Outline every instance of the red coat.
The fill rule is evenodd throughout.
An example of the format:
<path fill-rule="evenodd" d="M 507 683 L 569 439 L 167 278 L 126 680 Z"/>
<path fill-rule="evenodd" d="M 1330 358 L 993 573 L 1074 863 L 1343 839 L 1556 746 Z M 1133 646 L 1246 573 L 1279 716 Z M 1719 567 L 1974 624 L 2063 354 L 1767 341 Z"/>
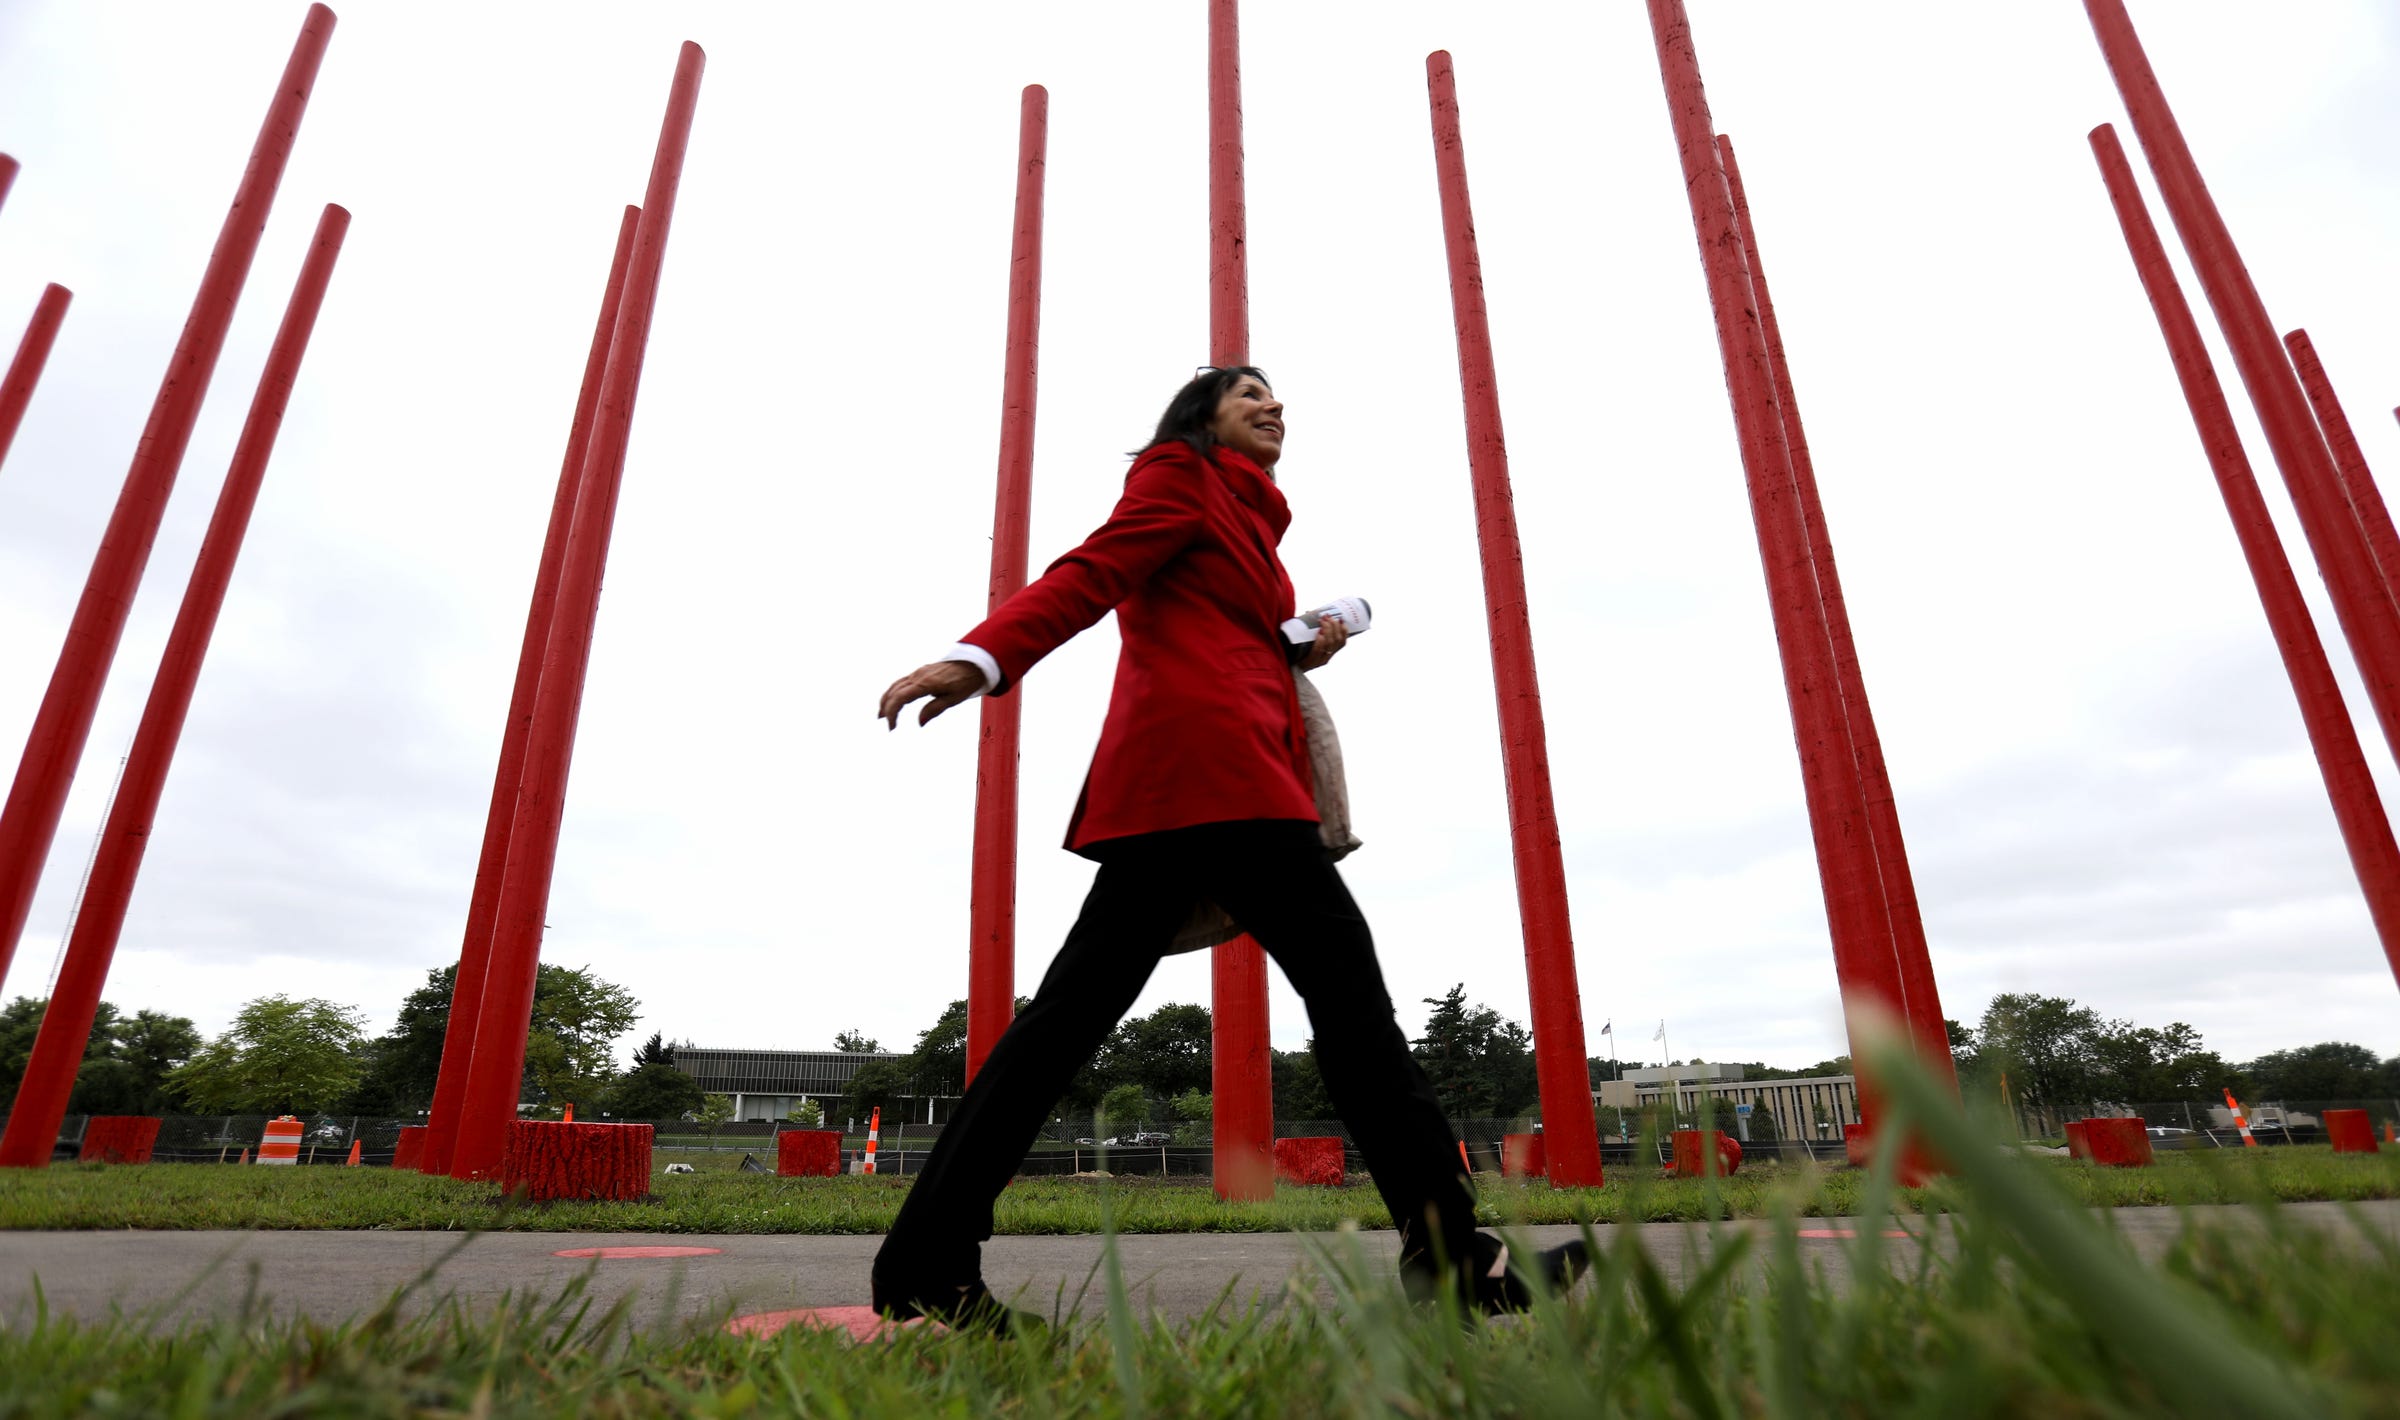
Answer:
<path fill-rule="evenodd" d="M 1282 493 L 1250 459 L 1229 449 L 1216 449 L 1216 467 L 1180 440 L 1145 451 L 1128 474 L 1125 492 L 1106 523 L 962 639 L 992 655 L 1003 673 L 995 694 L 1004 694 L 1044 656 L 1115 608 L 1123 642 L 1110 707 L 1065 843 L 1072 850 L 1119 837 L 1227 820 L 1317 820 L 1304 731 L 1279 624 L 1294 614 L 1294 593 L 1275 550 L 1291 518 Z"/>

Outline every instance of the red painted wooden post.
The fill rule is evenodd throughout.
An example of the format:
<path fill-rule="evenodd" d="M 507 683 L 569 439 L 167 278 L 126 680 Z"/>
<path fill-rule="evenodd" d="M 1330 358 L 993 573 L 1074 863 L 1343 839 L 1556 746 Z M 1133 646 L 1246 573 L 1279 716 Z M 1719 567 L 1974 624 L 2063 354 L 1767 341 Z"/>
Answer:
<path fill-rule="evenodd" d="M 4 378 L 0 378 L 0 465 L 4 465 L 15 436 L 50 353 L 73 294 L 67 288 L 52 282 L 45 288 Z"/>
<path fill-rule="evenodd" d="M 1864 681 L 1787 358 L 1731 139 L 1719 134 L 1716 142 L 1744 251 L 1760 326 L 1765 340 L 1797 498 L 1808 535 L 1812 565 L 1833 654 L 1864 801 L 1872 855 L 1883 896 L 1910 1038 L 1922 1060 L 1950 1090 L 1956 1091 L 1955 1068 L 1893 791 Z"/>
<path fill-rule="evenodd" d="M 2268 316 L 2119 0 L 2085 0 L 2088 15 L 2161 194 L 2223 333 L 2284 480 L 2388 744 L 2400 753 L 2400 614 L 2383 588 L 2368 547 L 2342 497 L 2336 470 Z"/>
<path fill-rule="evenodd" d="M 0 976 L 4 976 L 20 937 L 117 645 L 255 252 L 335 22 L 333 11 L 312 4 L 250 157 L 133 457 L 0 816 Z"/>
<path fill-rule="evenodd" d="M 533 712 L 557 596 L 558 578 L 579 490 L 594 417 L 640 214 L 639 207 L 627 206 L 624 211 L 586 363 L 535 578 L 456 972 L 439 1070 L 418 1167 L 427 1174 L 448 1174 L 455 1139 L 458 1113 L 473 1055 L 479 1010 Z"/>
<path fill-rule="evenodd" d="M 1047 92 L 1041 85 L 1029 85 L 1022 92 L 1004 366 L 1003 406 L 987 613 L 996 610 L 1027 583 L 1031 469 L 1037 404 L 1043 205 L 1046 164 Z M 966 1077 L 970 1082 L 1013 1018 L 1015 900 L 1017 876 L 1019 746 L 1024 687 L 1018 686 L 1010 694 L 982 700 L 971 884 L 969 990 Z"/>
<path fill-rule="evenodd" d="M 682 47 L 628 268 L 566 550 L 532 718 L 476 1028 L 475 1047 L 460 1105 L 449 1173 L 458 1178 L 492 1178 L 500 1168 L 516 1113 L 543 930 L 599 594 L 660 272 L 705 59 L 697 44 Z"/>
<path fill-rule="evenodd" d="M 1227 1200 L 1267 1198 L 1273 1191 L 1272 1142 L 1274 1133 L 1267 971 L 1263 950 L 1246 934 L 1212 949 L 1212 1174 L 1216 1196 Z M 1209 362 L 1221 366 L 1249 362 L 1245 196 L 1239 62 L 1238 0 L 1210 0 L 1208 42 L 1210 241 L 1209 254 Z"/>
<path fill-rule="evenodd" d="M 113 799 L 57 981 L 52 989 L 0 1146 L 0 1167 L 46 1166 L 84 1054 L 183 726 L 288 402 L 351 218 L 342 207 L 327 205 L 272 346 Z"/>
<path fill-rule="evenodd" d="M 2259 489 L 2203 339 L 2136 184 L 2134 173 L 2111 125 L 2092 129 L 2090 142 L 2142 284 L 2152 305 L 2289 678 L 2344 842 L 2394 976 L 2400 977 L 2400 852 L 2337 681 Z"/>
<path fill-rule="evenodd" d="M 1346 1153 L 1344 1140 L 1337 1136 L 1277 1138 L 1273 1146 L 1274 1167 L 1279 1180 L 1293 1185 L 1339 1187 L 1346 1182 Z"/>
<path fill-rule="evenodd" d="M 517 1120 L 508 1125 L 498 1179 L 511 1192 L 522 1188 L 530 1201 L 578 1200 L 635 1201 L 649 1194 L 655 1128 L 649 1124 L 587 1123 Z"/>
<path fill-rule="evenodd" d="M 1649 10 L 1697 239 L 1708 284 L 1769 596 L 1840 987 L 1857 1057 L 1866 1058 L 1857 1035 L 1863 1016 L 1879 1011 L 1902 1016 L 1904 997 L 1831 642 L 1785 440 L 1772 369 L 1727 183 L 1723 175 L 1682 0 L 1649 0 Z M 1863 1073 L 1859 1085 L 1862 1116 L 1871 1124 L 1877 1112 L 1874 1085 Z"/>
<path fill-rule="evenodd" d="M 1602 1171 L 1570 917 L 1518 534 L 1471 206 L 1451 57 L 1438 50 L 1426 59 L 1431 120 L 1467 435 L 1469 465 L 1503 761 L 1549 1180 L 1559 1186 L 1599 1186 Z"/>
<path fill-rule="evenodd" d="M 2332 458 L 2344 497 L 2365 541 L 2387 596 L 2400 600 L 2400 539 L 2352 429 L 2313 344 L 2304 330 L 2296 329 L 2285 334 L 2284 343 Z"/>

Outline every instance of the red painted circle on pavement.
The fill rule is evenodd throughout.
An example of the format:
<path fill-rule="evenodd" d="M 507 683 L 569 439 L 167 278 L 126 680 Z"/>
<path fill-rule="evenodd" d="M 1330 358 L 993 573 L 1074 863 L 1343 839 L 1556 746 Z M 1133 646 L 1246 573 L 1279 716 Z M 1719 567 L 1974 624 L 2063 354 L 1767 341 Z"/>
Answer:
<path fill-rule="evenodd" d="M 1854 1238 L 1858 1235 L 1854 1230 L 1845 1228 L 1797 1229 L 1797 1237 L 1816 1239 L 1845 1239 Z M 1914 1235 L 1905 1230 L 1893 1229 L 1883 1231 L 1882 1236 L 1887 1237 L 1909 1238 Z"/>
<path fill-rule="evenodd" d="M 854 1341 L 871 1341 L 911 1328 L 930 1325 L 938 1332 L 947 1329 L 922 1317 L 896 1322 L 890 1321 L 869 1306 L 847 1306 L 791 1309 L 753 1313 L 731 1318 L 723 1328 L 730 1334 L 767 1338 L 793 1327 L 846 1332 Z"/>
<path fill-rule="evenodd" d="M 554 1256 L 565 1258 L 632 1259 L 678 1258 L 721 1254 L 721 1248 L 697 1246 L 619 1246 L 567 1249 L 554 1252 Z"/>

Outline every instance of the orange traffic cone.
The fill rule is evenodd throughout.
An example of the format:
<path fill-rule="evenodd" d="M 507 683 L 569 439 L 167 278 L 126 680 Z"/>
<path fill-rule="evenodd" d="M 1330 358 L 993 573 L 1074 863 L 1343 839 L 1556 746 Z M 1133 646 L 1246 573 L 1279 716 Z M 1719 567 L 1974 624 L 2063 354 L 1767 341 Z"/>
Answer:
<path fill-rule="evenodd" d="M 250 1148 L 245 1145 L 238 1163 L 245 1165 L 249 1163 L 250 1159 Z"/>
<path fill-rule="evenodd" d="M 574 1106 L 572 1102 L 565 1103 L 562 1122 L 570 1123 L 574 1121 Z"/>
<path fill-rule="evenodd" d="M 1465 1141 L 1461 1140 L 1458 1145 L 1463 1167 L 1471 1174 L 1472 1167 Z"/>
<path fill-rule="evenodd" d="M 354 1139 L 346 1163 L 350 1167 L 356 1167 L 361 1165 L 362 1141 Z"/>

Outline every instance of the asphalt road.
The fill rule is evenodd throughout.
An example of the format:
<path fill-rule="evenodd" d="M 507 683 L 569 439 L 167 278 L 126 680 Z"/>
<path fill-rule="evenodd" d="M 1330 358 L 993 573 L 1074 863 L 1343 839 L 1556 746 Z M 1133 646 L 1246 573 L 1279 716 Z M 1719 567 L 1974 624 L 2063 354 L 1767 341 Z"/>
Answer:
<path fill-rule="evenodd" d="M 119 1308 L 154 1326 L 237 1313 L 250 1295 L 274 1314 L 336 1322 L 372 1310 L 401 1286 L 436 1269 L 411 1306 L 452 1295 L 479 1300 L 548 1293 L 589 1270 L 595 1295 L 605 1304 L 630 1295 L 637 1320 L 652 1327 L 790 1308 L 856 1306 L 868 1301 L 868 1271 L 878 1236 L 380 1232 L 194 1232 L 0 1232 L 0 1323 L 23 1324 L 40 1296 L 51 1310 L 94 1319 Z M 1397 1244 L 1389 1231 L 1352 1234 L 1191 1234 L 1120 1237 L 1121 1265 L 1138 1305 L 1174 1320 L 1196 1316 L 1224 1294 L 1274 1303 L 1331 1250 L 1355 1248 L 1369 1268 L 1390 1268 Z M 1088 1308 L 1099 1305 L 1099 1237 L 1000 1237 L 985 1245 L 985 1276 L 996 1291 L 1038 1311 L 1072 1310 L 1089 1281 Z M 1710 1231 L 1694 1225 L 1648 1223 L 1635 1229 L 1643 1245 L 1670 1275 L 1680 1277 L 1706 1258 Z M 2117 1209 L 2115 1226 L 2146 1256 L 2163 1250 L 2181 1224 L 2176 1210 Z M 1807 1220 L 1801 1244 L 1838 1284 L 1847 1274 L 1846 1240 L 1855 1220 Z M 2400 1200 L 2355 1205 L 2368 1226 L 2400 1239 Z M 2329 1229 L 2349 1226 L 2338 1204 L 2294 1204 L 2284 1214 Z M 706 1249 L 697 1255 L 596 1258 L 562 1253 L 604 1248 Z M 1577 1235 L 1571 1227 L 1543 1227 L 1525 1232 L 1536 1247 Z M 1905 1266 L 1922 1242 L 1915 1235 L 1890 1242 L 1895 1265 Z M 2195 1209 L 2236 1227 L 2248 1225 L 2244 1209 Z M 1726 1232 L 1760 1226 L 1733 1222 Z"/>

